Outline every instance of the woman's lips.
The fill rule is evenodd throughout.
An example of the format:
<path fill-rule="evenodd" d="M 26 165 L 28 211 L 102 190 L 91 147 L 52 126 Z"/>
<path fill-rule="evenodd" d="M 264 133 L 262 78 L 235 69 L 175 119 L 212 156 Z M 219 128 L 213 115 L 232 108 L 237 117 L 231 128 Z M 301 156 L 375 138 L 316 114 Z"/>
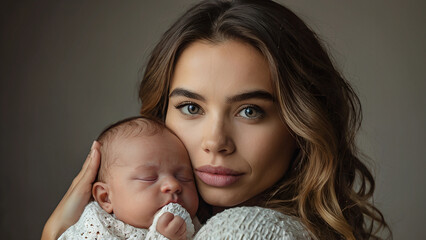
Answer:
<path fill-rule="evenodd" d="M 216 167 L 207 165 L 195 169 L 195 172 L 197 176 L 201 179 L 201 181 L 208 185 L 216 187 L 223 187 L 228 186 L 236 182 L 240 178 L 242 177 L 243 173 L 235 171 L 234 170 L 222 167 Z"/>

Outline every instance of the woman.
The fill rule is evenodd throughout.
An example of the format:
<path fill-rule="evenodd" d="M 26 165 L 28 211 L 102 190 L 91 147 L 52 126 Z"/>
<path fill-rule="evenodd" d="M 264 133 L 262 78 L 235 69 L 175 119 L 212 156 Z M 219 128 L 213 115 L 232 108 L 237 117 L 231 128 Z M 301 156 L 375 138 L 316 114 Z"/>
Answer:
<path fill-rule="evenodd" d="M 355 135 L 360 125 L 361 115 L 359 100 L 351 88 L 334 67 L 328 55 L 313 32 L 291 10 L 271 1 L 244 0 L 240 1 L 203 1 L 189 10 L 165 33 L 152 54 L 140 87 L 141 114 L 159 118 L 180 137 L 189 152 L 194 169 L 198 190 L 206 205 L 200 208 L 198 216 L 202 222 L 225 209 L 240 206 L 257 206 L 275 210 L 288 216 L 295 216 L 313 236 L 320 239 L 359 239 L 378 238 L 374 231 L 388 227 L 381 213 L 369 201 L 374 191 L 374 178 L 358 156 L 355 141 Z M 90 191 L 99 163 L 98 143 L 94 143 L 91 154 L 65 196 L 45 226 L 43 238 L 55 237 L 76 221 L 90 198 Z"/>

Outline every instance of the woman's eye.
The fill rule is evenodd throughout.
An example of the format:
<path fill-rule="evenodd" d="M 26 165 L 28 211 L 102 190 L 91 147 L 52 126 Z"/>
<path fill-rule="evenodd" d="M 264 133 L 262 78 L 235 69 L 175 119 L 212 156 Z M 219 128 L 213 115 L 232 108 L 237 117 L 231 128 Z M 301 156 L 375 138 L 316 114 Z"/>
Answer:
<path fill-rule="evenodd" d="M 258 119 L 263 117 L 264 115 L 264 111 L 259 108 L 260 107 L 254 106 L 250 106 L 243 108 L 238 114 L 238 116 L 248 119 Z"/>
<path fill-rule="evenodd" d="M 182 104 L 175 107 L 180 110 L 183 114 L 190 115 L 202 114 L 202 110 L 201 109 L 198 105 L 189 103 L 184 103 L 186 104 Z"/>

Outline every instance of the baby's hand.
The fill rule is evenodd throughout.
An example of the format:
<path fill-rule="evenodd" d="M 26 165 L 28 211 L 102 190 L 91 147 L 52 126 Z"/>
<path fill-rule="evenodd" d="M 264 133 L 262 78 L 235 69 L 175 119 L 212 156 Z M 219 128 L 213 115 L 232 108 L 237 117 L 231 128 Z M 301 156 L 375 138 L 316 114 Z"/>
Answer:
<path fill-rule="evenodd" d="M 184 220 L 179 216 L 176 216 L 169 212 L 166 212 L 160 216 L 158 220 L 157 225 L 156 227 L 158 232 L 162 234 L 164 236 L 172 240 L 185 240 L 186 238 L 186 224 Z"/>

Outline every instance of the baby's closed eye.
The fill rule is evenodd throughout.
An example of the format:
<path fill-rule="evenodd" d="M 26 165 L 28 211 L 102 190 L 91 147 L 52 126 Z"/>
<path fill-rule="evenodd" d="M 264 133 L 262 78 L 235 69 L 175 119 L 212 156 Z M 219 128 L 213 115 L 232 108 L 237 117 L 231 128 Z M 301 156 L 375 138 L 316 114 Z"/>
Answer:
<path fill-rule="evenodd" d="M 158 178 L 158 176 L 154 175 L 153 176 L 149 175 L 145 176 L 140 176 L 135 179 L 138 180 L 148 182 L 155 182 Z"/>

